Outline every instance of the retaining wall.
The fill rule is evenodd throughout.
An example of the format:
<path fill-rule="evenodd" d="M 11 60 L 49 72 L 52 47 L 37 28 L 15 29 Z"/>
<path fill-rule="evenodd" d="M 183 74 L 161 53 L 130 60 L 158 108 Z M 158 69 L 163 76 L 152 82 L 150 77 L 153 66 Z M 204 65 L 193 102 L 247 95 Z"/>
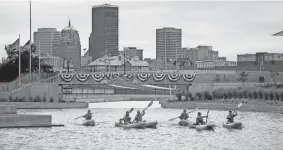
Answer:
<path fill-rule="evenodd" d="M 232 104 L 214 103 L 208 103 L 190 102 L 165 102 L 161 103 L 161 105 L 163 108 L 182 109 L 193 109 L 197 108 L 202 109 L 207 109 L 226 110 L 235 110 L 235 109 L 237 106 L 237 104 Z M 258 105 L 252 104 L 254 105 L 249 104 L 245 104 L 238 110 L 241 111 L 260 112 L 268 112 L 279 113 L 283 113 L 283 106 L 274 106 L 262 105 Z"/>
<path fill-rule="evenodd" d="M 59 103 L 55 102 L 51 103 L 47 102 L 1 102 L 0 104 L 8 105 L 9 106 L 13 106 L 13 105 L 18 109 L 60 109 L 77 108 L 88 108 L 88 103 Z"/>

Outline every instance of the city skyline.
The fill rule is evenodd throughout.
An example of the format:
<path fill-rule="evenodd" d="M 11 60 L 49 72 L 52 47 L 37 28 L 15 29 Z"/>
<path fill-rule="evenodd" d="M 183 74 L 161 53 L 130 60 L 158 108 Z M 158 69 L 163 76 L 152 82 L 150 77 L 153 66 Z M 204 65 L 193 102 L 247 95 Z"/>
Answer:
<path fill-rule="evenodd" d="M 261 52 L 281 52 L 283 48 L 283 38 L 271 36 L 273 34 L 283 30 L 283 9 L 282 11 L 283 2 L 173 2 L 110 2 L 110 4 L 119 5 L 119 51 L 126 47 L 138 47 L 144 49 L 144 58 L 148 57 L 155 58 L 155 29 L 165 27 L 172 27 L 182 29 L 182 47 L 195 47 L 199 45 L 207 45 L 218 51 L 221 56 L 226 56 L 228 60 L 236 60 L 238 54 Z M 39 28 L 56 28 L 60 30 L 64 27 L 68 19 L 69 14 L 81 37 L 82 48 L 88 48 L 88 38 L 91 31 L 91 6 L 104 4 L 103 2 L 83 1 L 72 1 L 67 4 L 63 1 L 54 2 L 40 1 L 32 1 L 32 33 Z M 2 24 L 0 31 L 0 56 L 5 58 L 6 54 L 4 48 L 5 44 L 11 44 L 21 33 L 21 46 L 29 39 L 29 5 L 28 1 L 8 1 L 0 3 L 0 8 L 4 14 L 0 16 Z M 52 7 L 52 10 L 40 11 L 45 7 Z M 10 22 L 18 22 L 13 24 Z"/>

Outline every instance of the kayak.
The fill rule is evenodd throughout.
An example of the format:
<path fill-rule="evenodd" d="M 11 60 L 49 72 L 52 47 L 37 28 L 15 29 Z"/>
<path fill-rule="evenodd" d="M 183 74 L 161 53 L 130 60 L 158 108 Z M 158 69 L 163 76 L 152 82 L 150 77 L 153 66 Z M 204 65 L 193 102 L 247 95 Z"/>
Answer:
<path fill-rule="evenodd" d="M 185 120 L 181 120 L 180 122 L 179 120 L 179 124 L 178 122 L 179 126 L 189 126 L 193 125 L 193 123 L 189 121 Z"/>
<path fill-rule="evenodd" d="M 214 130 L 214 126 L 215 127 L 217 126 L 214 124 L 207 124 L 205 125 L 199 125 L 195 126 L 196 130 L 200 131 L 201 130 Z"/>
<path fill-rule="evenodd" d="M 137 129 L 142 129 L 146 128 L 146 123 L 144 122 L 138 122 L 140 123 L 136 123 L 125 125 L 123 125 L 123 128 L 126 129 L 136 128 Z"/>
<path fill-rule="evenodd" d="M 242 123 L 240 122 L 234 122 L 236 123 L 223 124 L 223 127 L 230 129 L 242 129 Z"/>
<path fill-rule="evenodd" d="M 82 125 L 87 126 L 95 126 L 95 121 L 93 120 L 84 120 L 82 123 Z"/>
<path fill-rule="evenodd" d="M 141 123 L 136 123 L 124 125 L 123 123 L 115 123 L 115 127 L 123 127 L 124 129 L 128 129 L 133 128 L 142 129 L 146 128 L 146 124 L 148 123 L 143 122 L 139 122 Z"/>
<path fill-rule="evenodd" d="M 156 128 L 158 123 L 157 121 L 152 121 L 154 122 L 145 122 L 146 124 L 146 128 Z"/>

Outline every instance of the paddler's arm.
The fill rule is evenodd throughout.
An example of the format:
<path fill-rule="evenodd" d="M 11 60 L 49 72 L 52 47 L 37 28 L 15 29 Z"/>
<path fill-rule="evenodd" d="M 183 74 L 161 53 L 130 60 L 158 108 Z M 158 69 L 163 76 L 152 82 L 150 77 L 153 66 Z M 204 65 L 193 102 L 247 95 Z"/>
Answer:
<path fill-rule="evenodd" d="M 234 117 L 237 116 L 237 112 L 235 111 L 234 110 L 235 115 L 234 113 Z"/>

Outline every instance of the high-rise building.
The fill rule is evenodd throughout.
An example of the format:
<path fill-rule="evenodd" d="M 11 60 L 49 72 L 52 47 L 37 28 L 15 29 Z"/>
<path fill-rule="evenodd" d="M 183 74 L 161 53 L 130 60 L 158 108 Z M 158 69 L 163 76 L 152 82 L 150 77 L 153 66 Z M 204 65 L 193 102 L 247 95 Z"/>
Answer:
<path fill-rule="evenodd" d="M 34 44 L 35 44 L 37 48 L 35 52 L 36 56 L 38 53 L 40 48 L 40 53 L 44 55 L 48 54 L 49 55 L 54 55 L 55 44 L 56 45 L 60 44 L 60 32 L 55 28 L 39 28 L 37 32 L 34 32 Z"/>
<path fill-rule="evenodd" d="M 74 71 L 80 71 L 81 69 L 81 46 L 79 34 L 77 30 L 72 26 L 71 27 L 71 23 L 69 20 L 69 25 L 67 26 L 61 31 L 60 44 L 58 44 L 55 48 L 55 56 L 57 56 L 64 59 L 64 69 L 68 68 L 70 69 L 74 69 Z"/>
<path fill-rule="evenodd" d="M 102 4 L 104 5 L 100 5 L 94 6 L 92 8 L 92 33 L 89 35 L 92 36 L 88 39 L 92 42 L 90 42 L 89 53 L 91 57 L 92 55 L 92 60 L 95 60 L 104 56 L 106 52 L 109 56 L 114 56 L 118 55 L 118 46 L 119 48 L 118 42 L 119 38 L 118 33 L 119 20 L 118 16 L 118 6 L 107 4 Z"/>
<path fill-rule="evenodd" d="M 181 54 L 182 38 L 181 29 L 171 28 L 162 28 L 160 29 L 156 29 L 156 59 L 160 59 L 162 62 L 162 68 L 168 69 L 168 65 L 167 64 L 181 57 L 180 54 Z"/>

